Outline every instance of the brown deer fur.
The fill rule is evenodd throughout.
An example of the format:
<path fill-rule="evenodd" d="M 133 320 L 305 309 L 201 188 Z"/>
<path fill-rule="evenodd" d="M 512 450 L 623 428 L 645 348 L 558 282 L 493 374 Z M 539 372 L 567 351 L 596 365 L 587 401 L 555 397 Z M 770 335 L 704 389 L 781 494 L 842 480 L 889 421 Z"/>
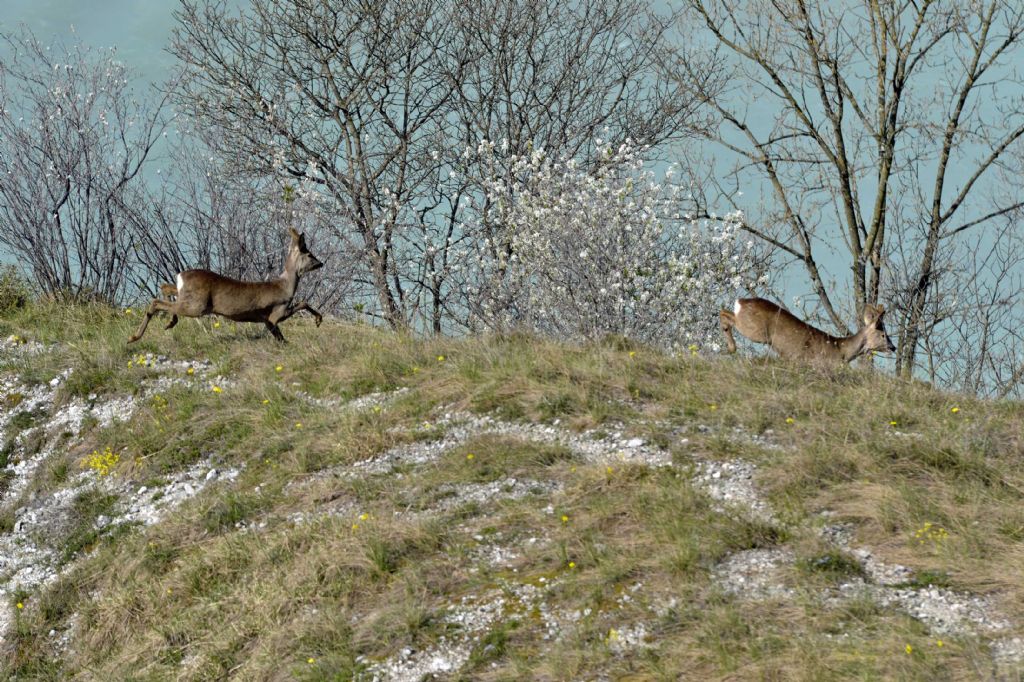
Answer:
<path fill-rule="evenodd" d="M 885 310 L 883 306 L 867 305 L 864 310 L 862 325 L 855 334 L 844 337 L 834 337 L 802 321 L 783 308 L 767 300 L 758 298 L 737 299 L 733 312 L 723 309 L 720 313 L 720 325 L 730 352 L 736 352 L 733 328 L 751 341 L 769 344 L 780 356 L 792 359 L 822 361 L 849 362 L 862 354 L 874 351 L 896 351 L 886 332 L 882 320 Z"/>
<path fill-rule="evenodd" d="M 127 343 L 133 343 L 142 337 L 153 315 L 163 310 L 172 316 L 165 328 L 170 329 L 178 322 L 178 316 L 197 317 L 214 314 L 236 321 L 263 322 L 274 337 L 281 342 L 285 340 L 278 326 L 282 322 L 301 310 L 310 311 L 319 327 L 323 317 L 304 301 L 294 303 L 293 299 L 298 286 L 299 276 L 324 265 L 308 251 L 303 235 L 290 228 L 290 243 L 283 273 L 279 278 L 265 282 L 249 282 L 232 279 L 208 270 L 188 270 L 177 275 L 176 286 L 161 284 L 161 291 L 166 297 L 177 296 L 174 302 L 157 299 L 152 301 L 140 326 Z"/>

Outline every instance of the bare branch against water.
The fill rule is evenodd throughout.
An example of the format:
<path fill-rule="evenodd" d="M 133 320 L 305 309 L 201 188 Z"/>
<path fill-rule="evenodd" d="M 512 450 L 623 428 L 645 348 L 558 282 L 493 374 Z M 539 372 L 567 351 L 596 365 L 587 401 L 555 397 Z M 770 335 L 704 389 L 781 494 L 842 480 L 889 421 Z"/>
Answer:
<path fill-rule="evenodd" d="M 163 101 L 147 102 L 136 99 L 129 84 L 133 76 L 111 51 L 93 51 L 80 46 L 44 45 L 28 33 L 0 36 L 7 44 L 9 58 L 0 63 L 0 244 L 16 259 L 44 294 L 118 302 L 132 294 L 130 285 L 137 272 L 132 253 L 133 235 L 126 223 L 140 196 L 142 169 L 166 123 Z"/>
<path fill-rule="evenodd" d="M 707 138 L 737 160 L 728 171 L 735 187 L 765 187 L 765 194 L 750 190 L 746 199 L 710 194 L 711 201 L 744 207 L 750 230 L 788 258 L 793 256 L 824 316 L 842 331 L 855 311 L 886 298 L 896 304 L 899 342 L 896 370 L 905 375 L 927 370 L 923 350 L 933 358 L 939 344 L 928 335 L 949 333 L 948 326 L 964 324 L 975 306 L 1004 306 L 1005 296 L 984 296 L 950 309 L 935 298 L 957 283 L 943 266 L 970 244 L 987 250 L 1003 222 L 1019 217 L 1021 206 L 1009 169 L 1018 165 L 1024 126 L 1024 90 L 1019 69 L 1024 31 L 1024 6 L 999 0 L 970 3 L 948 1 L 913 3 L 867 0 L 861 3 L 749 2 L 689 0 L 683 20 L 691 34 L 706 30 L 706 41 L 692 41 L 663 65 L 717 123 Z M 717 59 L 720 77 L 712 80 L 692 66 Z M 989 326 L 1007 317 L 987 316 Z"/>

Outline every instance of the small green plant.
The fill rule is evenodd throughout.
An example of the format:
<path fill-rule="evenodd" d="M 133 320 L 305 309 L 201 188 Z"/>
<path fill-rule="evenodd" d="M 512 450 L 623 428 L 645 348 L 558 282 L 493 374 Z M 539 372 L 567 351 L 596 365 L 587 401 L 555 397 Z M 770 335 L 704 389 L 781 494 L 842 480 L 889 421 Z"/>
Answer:
<path fill-rule="evenodd" d="M 13 265 L 7 265 L 0 268 L 0 315 L 26 306 L 31 298 L 31 290 L 28 283 L 25 279 Z"/>
<path fill-rule="evenodd" d="M 111 514 L 117 499 L 117 495 L 104 493 L 93 489 L 87 489 L 78 495 L 73 502 L 73 515 L 74 523 L 68 531 L 61 548 L 59 563 L 65 564 L 80 552 L 92 548 L 100 538 L 102 531 L 94 526 L 98 516 Z"/>
<path fill-rule="evenodd" d="M 259 495 L 243 494 L 235 492 L 230 492 L 213 502 L 205 511 L 203 515 L 203 525 L 207 531 L 213 533 L 233 529 L 236 525 L 250 517 L 261 509 L 265 501 L 263 497 Z"/>
<path fill-rule="evenodd" d="M 798 562 L 798 567 L 807 572 L 822 574 L 834 580 L 865 577 L 865 571 L 860 563 L 845 553 L 837 550 L 831 550 L 821 554 L 805 558 Z"/>
<path fill-rule="evenodd" d="M 923 570 L 915 572 L 911 580 L 897 586 L 899 587 L 915 589 L 921 589 L 929 587 L 941 587 L 946 588 L 951 586 L 951 580 L 949 574 L 944 571 Z"/>
<path fill-rule="evenodd" d="M 22 431 L 32 427 L 39 418 L 40 415 L 34 411 L 29 411 L 23 410 L 15 414 L 10 420 L 10 426 L 17 430 Z"/>
<path fill-rule="evenodd" d="M 15 524 L 15 517 L 13 509 L 10 509 L 0 513 L 0 534 L 4 534 L 9 533 L 14 530 Z"/>
<path fill-rule="evenodd" d="M 66 482 L 69 476 L 69 465 L 67 461 L 63 459 L 59 459 L 48 466 L 47 471 L 50 484 L 54 486 L 58 486 Z"/>

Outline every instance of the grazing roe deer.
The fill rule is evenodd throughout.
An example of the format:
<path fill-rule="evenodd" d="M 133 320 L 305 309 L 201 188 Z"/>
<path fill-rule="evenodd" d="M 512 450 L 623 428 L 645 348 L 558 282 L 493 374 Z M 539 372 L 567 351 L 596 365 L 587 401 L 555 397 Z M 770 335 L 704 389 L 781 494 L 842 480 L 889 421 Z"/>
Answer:
<path fill-rule="evenodd" d="M 156 299 L 152 301 L 138 330 L 127 342 L 132 343 L 143 337 L 152 316 L 161 310 L 170 313 L 172 317 L 164 329 L 170 329 L 177 324 L 178 316 L 197 317 L 214 314 L 236 321 L 263 322 L 277 341 L 285 341 L 278 325 L 299 311 L 306 310 L 314 316 L 318 327 L 323 317 L 304 301 L 293 303 L 300 275 L 319 268 L 323 265 L 307 248 L 303 235 L 289 228 L 291 239 L 283 273 L 279 278 L 265 282 L 249 282 L 232 279 L 208 270 L 196 269 L 178 273 L 175 286 L 163 283 L 160 287 L 162 294 L 168 297 L 177 296 L 175 301 Z"/>
<path fill-rule="evenodd" d="M 896 351 L 895 347 L 886 332 L 882 320 L 885 310 L 883 306 L 869 304 L 864 309 L 862 325 L 855 334 L 844 337 L 834 337 L 802 321 L 783 308 L 767 300 L 758 298 L 749 298 L 736 300 L 733 312 L 722 310 L 719 315 L 721 328 L 730 352 L 736 352 L 736 346 L 732 331 L 733 327 L 751 341 L 768 344 L 781 356 L 785 358 L 824 361 L 851 361 L 862 354 L 873 351 Z"/>

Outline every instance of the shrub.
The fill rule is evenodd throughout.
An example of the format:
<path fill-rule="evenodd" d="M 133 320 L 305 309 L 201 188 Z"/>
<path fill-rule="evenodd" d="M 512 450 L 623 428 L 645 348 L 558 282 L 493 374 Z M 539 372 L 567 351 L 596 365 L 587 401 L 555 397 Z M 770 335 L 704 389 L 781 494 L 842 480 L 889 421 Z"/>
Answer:
<path fill-rule="evenodd" d="M 762 275 L 762 261 L 753 243 L 740 238 L 741 215 L 697 220 L 688 214 L 689 192 L 673 166 L 659 179 L 645 166 L 644 148 L 626 144 L 617 147 L 598 141 L 596 162 L 588 168 L 573 158 L 553 158 L 541 151 L 510 159 L 510 172 L 501 171 L 496 146 L 485 141 L 475 150 L 495 172 L 485 184 L 489 209 L 475 213 L 485 217 L 466 229 L 473 252 L 465 259 L 482 296 L 474 312 L 482 326 L 499 329 L 520 326 L 560 339 L 595 340 L 611 333 L 669 349 L 695 344 L 717 347 L 717 314 L 721 304 L 754 285 Z"/>
<path fill-rule="evenodd" d="M 6 265 L 0 268 L 0 315 L 25 306 L 31 299 L 31 291 L 28 283 L 14 265 Z"/>

